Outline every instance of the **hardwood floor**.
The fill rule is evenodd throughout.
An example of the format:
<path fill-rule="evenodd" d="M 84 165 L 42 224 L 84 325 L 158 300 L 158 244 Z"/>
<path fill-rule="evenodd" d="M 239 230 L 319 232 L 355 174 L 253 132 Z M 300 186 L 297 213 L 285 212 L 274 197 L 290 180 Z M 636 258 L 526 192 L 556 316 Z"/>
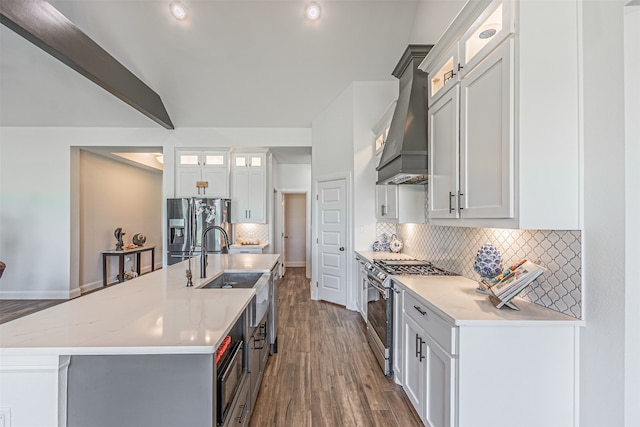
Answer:
<path fill-rule="evenodd" d="M 359 313 L 350 311 L 343 307 L 320 301 L 311 301 L 309 295 L 310 280 L 304 278 L 304 268 L 289 268 L 279 288 L 278 298 L 280 321 L 278 337 L 279 352 L 269 358 L 255 408 L 249 426 L 423 426 L 401 388 L 391 380 L 385 378 L 366 341 L 366 326 Z"/>
<path fill-rule="evenodd" d="M 0 300 L 0 324 L 2 324 L 53 306 L 64 302 L 67 300 L 52 300 L 48 299 L 44 300 L 26 300 L 22 299 L 20 300 Z"/>

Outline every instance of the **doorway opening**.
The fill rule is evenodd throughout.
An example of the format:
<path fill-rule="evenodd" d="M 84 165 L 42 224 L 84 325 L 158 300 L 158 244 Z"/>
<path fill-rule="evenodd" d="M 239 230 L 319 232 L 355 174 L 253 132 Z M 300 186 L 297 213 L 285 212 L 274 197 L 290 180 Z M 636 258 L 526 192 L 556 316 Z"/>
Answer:
<path fill-rule="evenodd" d="M 163 164 L 162 147 L 85 146 L 72 148 L 71 153 L 72 172 L 71 189 L 71 215 L 72 219 L 71 240 L 71 277 L 72 288 L 77 296 L 103 287 L 103 283 L 113 284 L 136 276 L 138 267 L 142 274 L 162 267 L 161 263 L 152 266 L 149 252 L 140 258 L 141 266 L 134 265 L 134 257 L 128 255 L 124 260 L 124 274 L 120 273 L 117 257 L 101 258 L 101 252 L 115 249 L 116 242 L 115 231 L 121 228 L 123 245 L 155 247 L 156 254 L 162 254 Z M 162 260 L 161 255 L 154 260 Z"/>
<path fill-rule="evenodd" d="M 276 204 L 276 251 L 281 254 L 281 275 L 284 276 L 288 267 L 305 267 L 307 277 L 310 277 L 309 259 L 310 257 L 310 216 L 308 192 L 296 190 L 282 190 L 275 193 Z"/>

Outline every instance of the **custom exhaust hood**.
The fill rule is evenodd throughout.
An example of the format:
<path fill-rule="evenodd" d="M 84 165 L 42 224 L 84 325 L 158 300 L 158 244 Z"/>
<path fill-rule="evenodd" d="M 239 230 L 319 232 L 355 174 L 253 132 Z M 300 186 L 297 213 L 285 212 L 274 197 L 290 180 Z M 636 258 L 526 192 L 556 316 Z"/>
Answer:
<path fill-rule="evenodd" d="M 427 140 L 427 74 L 417 67 L 430 50 L 433 45 L 409 45 L 394 70 L 392 75 L 399 79 L 399 98 L 391 122 L 388 136 L 386 140 L 378 167 L 378 184 L 423 184 L 427 183 L 428 165 Z"/>

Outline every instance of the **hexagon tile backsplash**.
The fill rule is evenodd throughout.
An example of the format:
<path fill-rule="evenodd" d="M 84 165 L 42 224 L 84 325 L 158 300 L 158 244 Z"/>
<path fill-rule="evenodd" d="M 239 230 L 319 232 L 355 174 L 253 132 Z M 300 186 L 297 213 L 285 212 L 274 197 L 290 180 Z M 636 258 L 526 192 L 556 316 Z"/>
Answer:
<path fill-rule="evenodd" d="M 475 280 L 481 279 L 472 267 L 478 250 L 484 243 L 491 243 L 501 252 L 504 268 L 521 258 L 532 260 L 539 259 L 548 270 L 523 292 L 520 297 L 551 309 L 581 319 L 581 231 L 557 231 L 495 229 L 437 226 L 425 224 L 400 224 L 377 223 L 377 236 L 383 233 L 389 235 L 396 233 L 404 242 L 403 252 L 416 258 L 430 261 L 438 266 Z"/>

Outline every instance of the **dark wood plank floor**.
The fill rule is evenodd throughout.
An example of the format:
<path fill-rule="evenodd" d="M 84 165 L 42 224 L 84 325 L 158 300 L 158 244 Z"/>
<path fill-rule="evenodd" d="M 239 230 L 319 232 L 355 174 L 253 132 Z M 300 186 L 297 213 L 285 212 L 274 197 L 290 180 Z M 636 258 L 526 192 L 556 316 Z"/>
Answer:
<path fill-rule="evenodd" d="M 304 276 L 304 268 L 287 268 L 287 274 L 280 284 L 278 297 L 280 321 L 278 338 L 279 352 L 269 358 L 261 388 L 251 420 L 250 426 L 400 426 L 423 426 L 401 388 L 391 380 L 385 378 L 366 341 L 366 326 L 359 313 L 326 302 L 310 300 L 310 283 Z"/>
<path fill-rule="evenodd" d="M 21 299 L 19 300 L 0 300 L 0 324 L 2 324 L 10 321 L 36 312 L 56 305 L 64 302 L 67 300 L 52 300 L 48 299 L 44 300 L 29 300 Z"/>

